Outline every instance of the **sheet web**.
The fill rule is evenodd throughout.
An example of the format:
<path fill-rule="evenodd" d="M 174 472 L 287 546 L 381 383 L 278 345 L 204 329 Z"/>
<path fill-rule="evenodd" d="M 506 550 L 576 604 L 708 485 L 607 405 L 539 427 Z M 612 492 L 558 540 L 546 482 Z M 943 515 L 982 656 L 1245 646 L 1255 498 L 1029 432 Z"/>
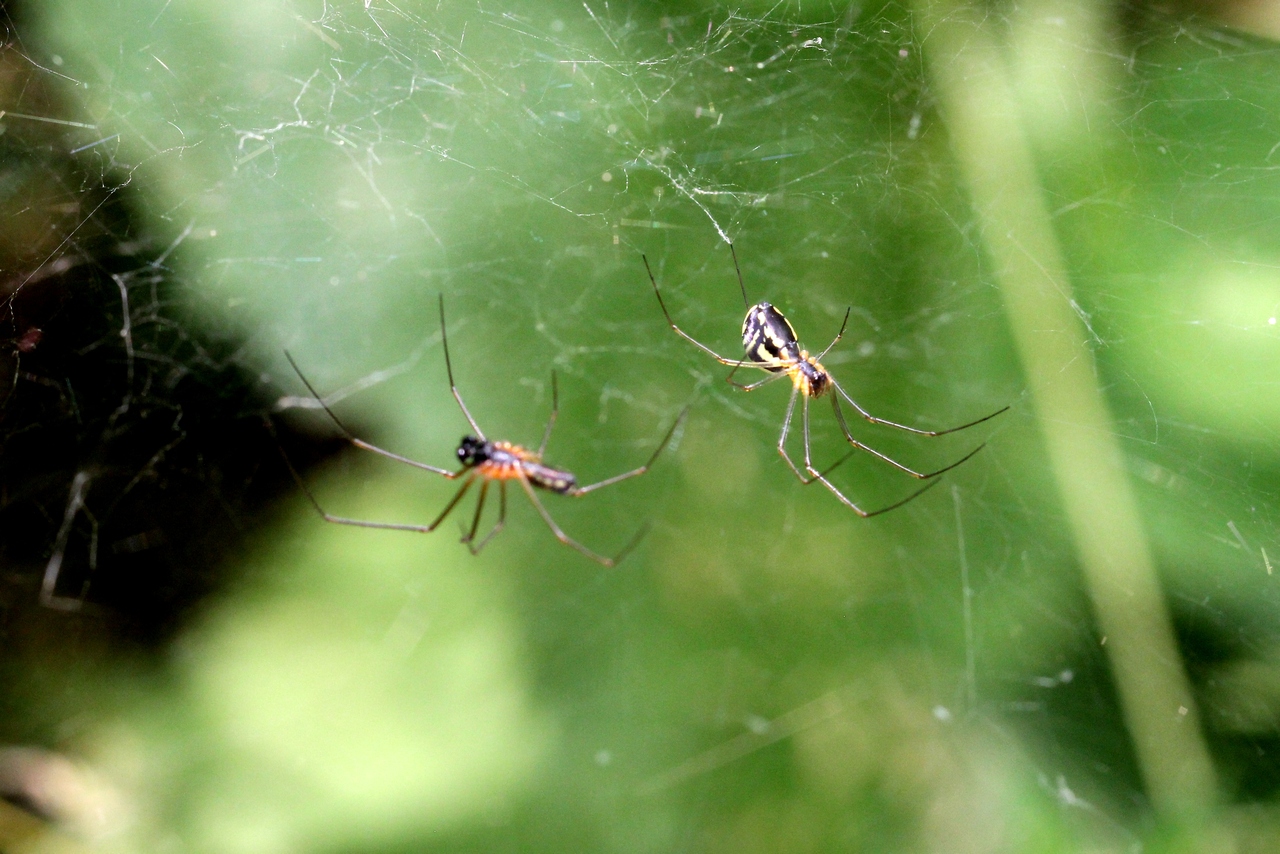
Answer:
<path fill-rule="evenodd" d="M 6 270 L 16 395 L 6 415 L 6 456 L 31 424 L 63 424 L 77 460 L 61 459 L 41 507 L 44 545 L 25 557 L 26 594 L 58 557 L 82 585 L 98 526 L 136 482 L 184 476 L 244 541 L 230 560 L 217 551 L 193 596 L 218 588 L 198 624 L 182 624 L 170 686 L 111 701 L 72 747 L 120 774 L 104 719 L 131 733 L 135 776 L 119 783 L 144 814 L 122 832 L 222 850 L 405 846 L 427 832 L 443 848 L 490 850 L 501 842 L 557 850 L 1013 850 L 1035 838 L 1116 851 L 1179 837 L 1151 810 L 1031 402 L 1040 389 L 1021 374 L 992 261 L 950 145 L 934 33 L 961 8 L 806 4 L 696 10 L 595 4 L 219 3 L 55 2 L 14 26 L 9 62 L 28 66 L 2 120 L 15 164 L 48 149 L 67 154 L 34 166 L 53 235 Z M 1162 580 L 1226 805 L 1220 822 L 1247 851 L 1275 832 L 1275 462 L 1270 371 L 1280 293 L 1270 224 L 1276 120 L 1272 44 L 1204 20 L 1098 7 L 1089 15 L 1047 2 L 988 7 L 983 26 L 997 34 L 1073 291 L 1062 293 L 1084 326 Z M 285 348 L 359 435 L 432 465 L 448 466 L 466 425 L 447 391 L 436 310 L 443 292 L 457 385 L 488 436 L 537 444 L 558 372 L 561 412 L 547 457 L 589 481 L 639 465 L 686 403 L 690 416 L 650 475 L 579 501 L 546 501 L 569 535 L 610 553 L 648 521 L 652 532 L 619 570 L 604 570 L 557 544 L 516 490 L 504 534 L 473 560 L 449 523 L 430 537 L 325 526 L 295 489 L 270 517 L 255 502 L 289 482 L 260 423 L 267 414 L 327 511 L 388 521 L 429 521 L 448 501 L 451 485 L 353 452 L 312 467 L 314 441 L 336 434 L 283 358 Z M 736 245 L 748 300 L 778 305 L 814 353 L 850 325 L 823 363 L 869 412 L 929 430 L 1014 406 L 973 431 L 932 440 L 858 422 L 855 436 L 910 466 L 933 469 L 989 446 L 905 508 L 864 522 L 818 484 L 800 486 L 775 452 L 787 381 L 747 395 L 721 382 L 726 371 L 667 327 L 640 259 L 646 256 L 680 327 L 728 357 L 738 353 L 743 305 L 727 243 Z M 20 297 L 58 266 L 91 269 L 103 318 L 79 352 L 112 378 L 99 421 L 75 421 L 66 363 L 34 363 Z M 151 513 L 152 522 L 111 521 L 114 563 L 93 576 L 112 608 L 145 584 L 112 584 L 159 535 L 197 555 L 214 547 L 177 518 Z M 838 488 L 871 509 L 909 496 L 917 483 L 861 454 L 835 472 Z M 825 399 L 812 404 L 814 461 L 827 465 L 846 449 Z M 102 698 L 136 676 L 80 675 L 72 696 Z M 19 409 L 36 386 L 63 390 L 44 410 Z M 101 456 L 124 440 L 131 454 L 102 478 Z M 188 584 L 171 549 L 159 577 Z M 178 708 L 210 723 L 154 724 Z M 48 728 L 23 723 L 11 736 L 53 740 Z M 59 703 L 28 686 L 33 710 Z"/>

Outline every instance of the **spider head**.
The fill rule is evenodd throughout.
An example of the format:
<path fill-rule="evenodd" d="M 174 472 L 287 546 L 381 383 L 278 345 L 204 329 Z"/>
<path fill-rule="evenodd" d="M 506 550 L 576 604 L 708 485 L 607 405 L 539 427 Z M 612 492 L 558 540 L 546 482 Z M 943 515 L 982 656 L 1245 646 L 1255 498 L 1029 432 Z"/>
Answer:
<path fill-rule="evenodd" d="M 489 442 L 469 435 L 463 437 L 457 449 L 456 453 L 460 463 L 465 467 L 469 468 L 482 464 L 491 457 Z"/>

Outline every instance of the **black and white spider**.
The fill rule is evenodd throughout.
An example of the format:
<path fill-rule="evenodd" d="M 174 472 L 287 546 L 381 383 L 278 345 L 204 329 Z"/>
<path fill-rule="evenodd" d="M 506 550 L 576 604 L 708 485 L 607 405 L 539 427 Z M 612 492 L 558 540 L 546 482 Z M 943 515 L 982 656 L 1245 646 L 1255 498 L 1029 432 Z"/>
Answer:
<path fill-rule="evenodd" d="M 984 443 L 953 463 L 931 472 L 919 472 L 853 438 L 839 401 L 842 397 L 862 418 L 870 422 L 929 437 L 936 437 L 964 430 L 984 422 L 1006 411 L 1008 406 L 966 424 L 943 430 L 923 430 L 874 416 L 857 403 L 819 361 L 841 340 L 849 319 L 849 309 L 834 340 L 815 357 L 801 347 L 793 327 L 779 310 L 767 302 L 749 303 L 734 249 L 730 248 L 747 312 L 741 330 L 745 358 L 727 359 L 680 329 L 669 313 L 646 257 L 642 258 L 661 308 L 668 323 L 675 332 L 721 363 L 733 368 L 726 380 L 743 391 L 751 391 L 785 377 L 791 378 L 793 387 L 776 448 L 798 479 L 806 485 L 819 480 L 841 501 L 860 516 L 869 517 L 897 509 L 937 484 L 935 478 L 963 463 L 984 447 Z M 864 510 L 844 495 L 826 476 L 856 451 L 863 451 L 914 478 L 930 482 L 898 502 L 870 511 Z M 816 470 L 811 463 L 809 418 L 809 401 L 829 395 L 838 424 L 852 450 L 825 471 Z M 797 397 L 803 399 L 801 407 L 805 474 L 792 460 L 785 447 L 790 430 Z M 767 371 L 770 375 L 754 383 L 742 384 L 732 379 L 737 369 L 743 366 Z"/>

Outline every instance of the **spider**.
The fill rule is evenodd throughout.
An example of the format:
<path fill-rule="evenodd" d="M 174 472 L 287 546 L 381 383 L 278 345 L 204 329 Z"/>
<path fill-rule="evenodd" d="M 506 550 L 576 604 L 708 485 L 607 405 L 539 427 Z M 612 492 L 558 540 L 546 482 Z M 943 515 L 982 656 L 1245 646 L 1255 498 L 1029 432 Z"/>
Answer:
<path fill-rule="evenodd" d="M 361 527 L 431 533 L 448 517 L 476 481 L 482 482 L 470 528 L 464 531 L 462 540 L 473 554 L 478 554 L 505 525 L 507 481 L 517 480 L 544 522 L 559 541 L 606 567 L 614 567 L 631 552 L 648 530 L 643 525 L 622 550 L 612 558 L 599 554 L 566 535 L 547 510 L 535 491 L 539 489 L 566 496 L 578 497 L 646 473 L 667 445 L 687 413 L 687 408 L 681 412 L 647 462 L 642 466 L 588 485 L 580 485 L 572 472 L 543 464 L 543 455 L 558 415 L 558 390 L 556 375 L 552 372 L 552 409 L 538 449 L 534 451 L 513 443 L 488 439 L 468 410 L 454 382 L 445 329 L 444 303 L 442 294 L 439 301 L 442 342 L 451 392 L 475 434 L 463 437 L 455 451 L 460 467 L 454 471 L 414 460 L 384 449 L 358 438 L 340 421 L 286 351 L 286 357 L 308 390 L 348 441 L 356 447 L 411 466 L 438 474 L 449 480 L 462 478 L 462 485 L 435 519 L 427 525 L 371 521 L 335 516 L 325 511 L 286 458 L 290 471 L 310 502 L 325 521 Z M 493 528 L 481 540 L 476 537 L 489 489 L 493 481 L 498 483 L 499 513 Z"/>
<path fill-rule="evenodd" d="M 846 310 L 843 322 L 834 340 L 816 357 L 801 347 L 793 327 L 779 310 L 766 301 L 750 306 L 734 248 L 729 245 L 747 313 L 741 326 L 745 358 L 729 360 L 680 329 L 669 313 L 646 257 L 642 259 L 667 322 L 676 333 L 732 370 L 725 380 L 744 391 L 752 391 L 783 377 L 790 377 L 793 387 L 776 448 L 803 485 L 819 481 L 844 504 L 862 517 L 876 516 L 906 504 L 937 484 L 936 477 L 962 464 L 985 447 L 985 442 L 953 463 L 931 472 L 919 472 L 853 438 L 840 404 L 841 397 L 866 421 L 923 436 L 935 437 L 957 432 L 982 423 L 1006 411 L 1008 406 L 974 421 L 949 429 L 933 431 L 919 429 L 874 416 L 852 399 L 820 361 L 841 339 L 847 326 L 850 310 Z M 843 494 L 826 476 L 857 451 L 863 451 L 915 479 L 929 481 L 926 485 L 893 504 L 870 511 L 863 509 Z M 809 401 L 829 394 L 839 428 L 852 449 L 825 470 L 819 471 L 811 465 L 809 418 Z M 785 448 L 798 395 L 802 397 L 802 424 L 805 474 L 797 467 Z M 733 376 L 743 366 L 766 371 L 771 375 L 750 384 L 735 383 Z"/>

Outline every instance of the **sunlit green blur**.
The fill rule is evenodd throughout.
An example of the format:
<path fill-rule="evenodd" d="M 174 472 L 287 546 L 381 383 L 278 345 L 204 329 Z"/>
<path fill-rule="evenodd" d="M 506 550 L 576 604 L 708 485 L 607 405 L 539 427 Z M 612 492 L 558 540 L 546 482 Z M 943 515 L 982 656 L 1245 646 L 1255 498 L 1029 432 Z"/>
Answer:
<path fill-rule="evenodd" d="M 21 702 L 79 720 L 77 747 L 123 790 L 133 810 L 102 849 L 246 852 L 446 850 L 796 852 L 1199 850 L 1206 832 L 1152 811 L 1087 592 L 981 227 L 954 157 L 921 11 L 902 5 L 712 7 L 205 0 L 48 0 L 32 23 L 25 50 L 67 77 L 65 96 L 83 122 L 86 149 L 135 193 L 140 216 L 178 242 L 170 260 L 193 329 L 237 330 L 249 361 L 279 395 L 306 395 L 285 348 L 325 394 L 421 355 L 409 368 L 334 404 L 367 439 L 433 466 L 450 467 L 467 424 L 449 392 L 435 306 L 444 293 L 454 377 L 486 435 L 537 446 L 558 374 L 560 414 L 546 457 L 589 483 L 642 464 L 685 404 L 689 420 L 648 475 L 576 500 L 546 495 L 547 508 L 571 538 L 612 555 L 646 522 L 651 532 L 619 568 L 606 569 L 558 543 L 519 490 L 511 491 L 506 529 L 476 558 L 458 541 L 470 500 L 432 536 L 325 525 L 299 490 L 276 521 L 249 530 L 238 578 L 183 633 L 159 669 L 123 662 Z M 1277 617 L 1280 246 L 1276 235 L 1280 49 L 1217 24 L 1043 1 L 984 19 L 1000 43 L 1062 260 L 1134 491 L 1218 779 L 1216 827 L 1243 851 L 1265 851 L 1280 832 L 1274 752 L 1280 745 L 1280 621 Z M 863 521 L 820 484 L 801 485 L 775 451 L 790 383 L 744 394 L 721 381 L 728 371 L 667 327 L 640 258 L 646 256 L 682 329 L 734 359 L 744 307 L 726 240 L 735 243 L 748 300 L 778 305 L 814 354 L 850 325 L 823 362 L 868 412 L 931 431 L 1013 408 L 973 430 L 933 439 L 851 421 L 856 438 L 921 472 L 940 468 L 986 441 L 987 448 L 901 510 Z M 307 476 L 326 510 L 357 519 L 427 523 L 448 503 L 456 484 L 353 450 Z M 906 498 L 920 483 L 862 453 L 835 470 L 833 483 L 868 511 Z M 825 398 L 811 403 L 813 464 L 825 469 L 847 450 Z M 333 429 L 316 408 L 279 415 L 318 432 Z M 789 451 L 805 454 L 798 413 Z M 87 711 L 65 697 L 102 697 Z"/>

